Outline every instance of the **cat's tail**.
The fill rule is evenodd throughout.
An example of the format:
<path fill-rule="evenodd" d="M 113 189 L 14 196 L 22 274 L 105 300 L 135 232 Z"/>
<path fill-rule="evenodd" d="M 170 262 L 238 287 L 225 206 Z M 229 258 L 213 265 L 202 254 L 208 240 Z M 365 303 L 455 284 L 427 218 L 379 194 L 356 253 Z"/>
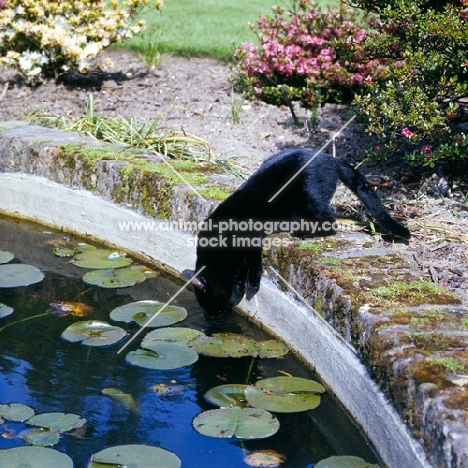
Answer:
<path fill-rule="evenodd" d="M 405 239 L 410 239 L 411 235 L 410 231 L 405 227 L 393 219 L 381 203 L 374 191 L 367 181 L 364 176 L 344 161 L 336 160 L 338 164 L 338 174 L 341 181 L 356 194 L 376 221 L 379 223 L 384 233 L 399 237 Z"/>

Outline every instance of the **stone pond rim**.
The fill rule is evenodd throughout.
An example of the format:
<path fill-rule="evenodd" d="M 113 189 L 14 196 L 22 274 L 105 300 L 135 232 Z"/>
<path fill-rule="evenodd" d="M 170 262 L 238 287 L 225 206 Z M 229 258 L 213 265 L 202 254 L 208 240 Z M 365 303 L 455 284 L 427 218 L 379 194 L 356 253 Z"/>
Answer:
<path fill-rule="evenodd" d="M 10 215 L 35 221 L 74 233 L 91 237 L 126 250 L 137 257 L 160 263 L 169 271 L 175 274 L 195 264 L 195 247 L 187 248 L 190 233 L 170 231 L 120 231 L 118 221 L 154 221 L 153 215 L 163 219 L 179 219 L 201 222 L 217 202 L 212 200 L 205 202 L 194 196 L 163 169 L 158 167 L 158 162 L 141 154 L 130 154 L 75 134 L 15 122 L 0 122 L 0 212 Z M 316 369 L 331 392 L 336 395 L 372 442 L 385 464 L 391 468 L 413 468 L 434 466 L 436 460 L 442 460 L 444 448 L 435 446 L 426 454 L 421 443 L 414 438 L 401 416 L 371 378 L 368 370 L 350 343 L 350 337 L 339 333 L 322 318 L 281 291 L 270 274 L 270 278 L 263 278 L 260 292 L 250 301 L 243 300 L 239 306 L 240 310 L 287 343 L 303 360 Z M 210 177 L 222 182 L 224 188 L 233 183 L 218 175 L 192 175 L 202 189 L 210 184 Z M 341 289 L 329 278 L 321 278 L 328 291 Z M 461 462 L 468 454 L 454 443 L 453 447 Z M 266 262 L 273 266 L 279 262 L 270 257 Z"/>

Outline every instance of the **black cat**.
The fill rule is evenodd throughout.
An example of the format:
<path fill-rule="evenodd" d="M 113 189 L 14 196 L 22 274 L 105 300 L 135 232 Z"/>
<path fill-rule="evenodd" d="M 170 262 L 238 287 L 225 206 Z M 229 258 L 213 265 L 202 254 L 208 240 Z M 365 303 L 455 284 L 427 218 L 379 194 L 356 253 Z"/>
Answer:
<path fill-rule="evenodd" d="M 196 271 L 205 267 L 198 277 L 192 279 L 197 299 L 202 308 L 213 317 L 225 309 L 234 291 L 239 297 L 244 294 L 246 286 L 252 291 L 258 291 L 262 275 L 262 243 L 269 233 L 281 231 L 288 231 L 297 236 L 321 236 L 335 234 L 334 224 L 335 216 L 329 204 L 340 180 L 355 193 L 378 223 L 383 233 L 409 240 L 411 233 L 390 216 L 364 177 L 347 163 L 323 153 L 316 155 L 313 151 L 301 149 L 288 149 L 272 155 L 263 164 L 251 177 L 214 210 L 205 222 L 198 236 Z M 194 271 L 186 270 L 182 273 L 188 277 L 194 276 Z"/>

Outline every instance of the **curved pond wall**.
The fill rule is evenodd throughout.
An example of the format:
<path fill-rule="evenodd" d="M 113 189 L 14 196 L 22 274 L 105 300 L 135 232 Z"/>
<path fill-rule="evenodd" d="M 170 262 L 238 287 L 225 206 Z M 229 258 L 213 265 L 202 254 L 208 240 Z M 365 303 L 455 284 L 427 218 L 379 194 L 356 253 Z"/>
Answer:
<path fill-rule="evenodd" d="M 71 159 L 69 146 L 64 157 L 60 145 L 72 145 L 94 144 L 78 136 L 21 124 L 0 122 L 0 211 L 11 215 L 36 221 L 82 235 L 86 235 L 126 250 L 138 257 L 160 263 L 168 270 L 176 274 L 186 268 L 193 268 L 195 261 L 195 247 L 190 245 L 191 234 L 180 231 L 151 230 L 129 231 L 120 229 L 119 222 L 152 222 L 155 218 L 148 215 L 143 208 L 143 194 L 137 192 L 144 184 L 142 171 L 132 170 L 132 177 L 140 177 L 140 185 L 135 184 L 133 191 L 118 184 L 116 175 L 131 164 L 108 153 L 106 157 L 95 157 L 92 162 L 73 150 Z M 408 428 L 393 406 L 373 381 L 354 348 L 319 315 L 278 288 L 276 282 L 264 276 L 260 292 L 249 300 L 243 300 L 238 306 L 241 311 L 282 339 L 321 375 L 326 384 L 346 408 L 372 442 L 386 465 L 392 468 L 415 468 L 431 466 L 420 443 L 412 437 Z M 178 217 L 204 219 L 209 208 L 195 208 L 193 198 L 187 197 L 184 205 L 179 195 L 185 191 L 182 187 L 181 192 L 173 192 L 171 207 Z M 117 204 L 116 196 L 124 190 L 125 194 Z M 152 204 L 157 215 L 159 209 L 156 201 Z M 155 183 L 154 191 L 161 187 Z"/>

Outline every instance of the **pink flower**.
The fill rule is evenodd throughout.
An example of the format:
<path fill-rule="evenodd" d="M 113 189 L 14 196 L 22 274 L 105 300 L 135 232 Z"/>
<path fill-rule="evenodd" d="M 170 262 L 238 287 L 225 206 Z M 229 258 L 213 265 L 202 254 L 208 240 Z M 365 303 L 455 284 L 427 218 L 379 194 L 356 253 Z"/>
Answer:
<path fill-rule="evenodd" d="M 421 147 L 422 152 L 424 153 L 426 157 L 429 157 L 430 153 L 430 151 L 432 148 L 432 146 L 428 145 Z"/>
<path fill-rule="evenodd" d="M 411 139 L 413 135 L 413 133 L 406 127 L 404 127 L 401 132 L 406 138 Z"/>

